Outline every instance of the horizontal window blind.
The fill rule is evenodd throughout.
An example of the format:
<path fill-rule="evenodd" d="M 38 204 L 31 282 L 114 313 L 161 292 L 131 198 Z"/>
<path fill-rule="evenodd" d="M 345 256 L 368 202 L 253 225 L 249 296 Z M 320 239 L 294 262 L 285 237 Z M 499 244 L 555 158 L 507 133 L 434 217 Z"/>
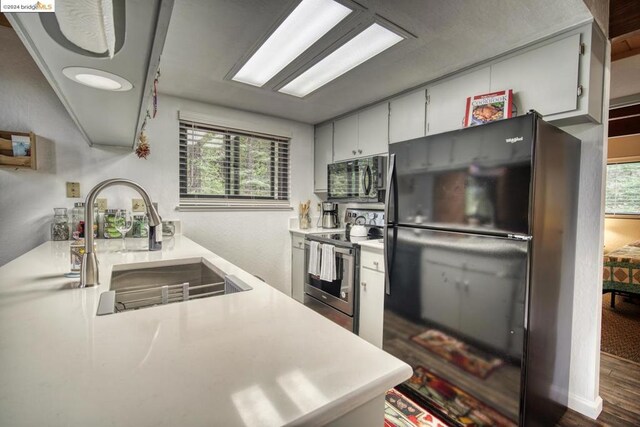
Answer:
<path fill-rule="evenodd" d="M 237 130 L 185 120 L 179 120 L 180 150 L 179 154 L 180 172 L 180 192 L 181 206 L 185 201 L 191 204 L 222 199 L 242 201 L 253 200 L 262 203 L 270 201 L 288 201 L 290 180 L 289 165 L 289 138 Z"/>
<path fill-rule="evenodd" d="M 632 162 L 630 163 L 620 163 L 607 165 L 606 197 L 605 207 L 605 213 L 611 215 L 640 215 L 640 162 Z"/>

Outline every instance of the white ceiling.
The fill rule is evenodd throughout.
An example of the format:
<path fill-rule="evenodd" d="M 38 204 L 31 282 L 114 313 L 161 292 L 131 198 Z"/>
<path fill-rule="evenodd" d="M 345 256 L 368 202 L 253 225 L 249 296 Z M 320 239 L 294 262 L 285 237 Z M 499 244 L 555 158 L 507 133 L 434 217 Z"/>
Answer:
<path fill-rule="evenodd" d="M 175 96 L 312 123 L 318 123 L 508 51 L 593 18 L 582 0 L 478 0 L 358 0 L 364 7 L 415 35 L 347 73 L 305 98 L 301 99 L 262 88 L 253 87 L 224 79 L 230 70 L 267 35 L 272 27 L 299 0 L 180 0 L 175 3 L 161 61 L 160 91 Z M 318 53 L 328 46 L 321 40 L 315 48 Z M 290 76 L 290 69 L 275 78 Z"/>

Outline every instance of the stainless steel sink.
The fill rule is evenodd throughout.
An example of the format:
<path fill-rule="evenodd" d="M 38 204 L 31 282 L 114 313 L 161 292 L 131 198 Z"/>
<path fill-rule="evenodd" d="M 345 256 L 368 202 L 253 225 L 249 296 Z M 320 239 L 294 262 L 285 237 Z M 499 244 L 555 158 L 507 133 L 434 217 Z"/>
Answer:
<path fill-rule="evenodd" d="M 110 314 L 170 303 L 187 301 L 192 299 L 218 296 L 250 290 L 251 287 L 236 277 L 227 275 L 223 277 L 215 271 L 213 266 L 203 257 L 170 261 L 119 265 L 114 266 L 112 270 L 110 290 L 101 294 L 98 308 L 97 315 Z"/>

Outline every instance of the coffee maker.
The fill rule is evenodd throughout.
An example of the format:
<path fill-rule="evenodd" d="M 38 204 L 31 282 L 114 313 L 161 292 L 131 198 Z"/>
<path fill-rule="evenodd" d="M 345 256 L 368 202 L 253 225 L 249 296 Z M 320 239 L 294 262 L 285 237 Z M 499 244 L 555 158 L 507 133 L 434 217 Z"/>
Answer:
<path fill-rule="evenodd" d="M 330 202 L 322 202 L 322 228 L 326 228 L 330 229 L 334 228 L 338 228 L 339 224 L 338 213 L 338 204 Z"/>

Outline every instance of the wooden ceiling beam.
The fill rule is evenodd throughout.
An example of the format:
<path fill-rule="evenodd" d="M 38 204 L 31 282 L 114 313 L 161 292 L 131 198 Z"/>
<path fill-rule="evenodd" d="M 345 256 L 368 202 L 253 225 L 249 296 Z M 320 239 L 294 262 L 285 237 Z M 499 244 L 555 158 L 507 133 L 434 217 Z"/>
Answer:
<path fill-rule="evenodd" d="M 609 11 L 609 38 L 615 40 L 617 37 L 625 35 L 635 31 L 640 30 L 640 1 L 636 0 L 610 0 Z"/>
<path fill-rule="evenodd" d="M 629 135 L 640 134 L 640 116 L 636 116 L 618 120 L 610 120 L 609 123 L 608 137 L 613 137 L 624 136 Z"/>
<path fill-rule="evenodd" d="M 640 104 L 634 104 L 636 105 L 631 105 L 623 107 L 615 108 L 611 108 L 609 111 L 609 120 L 613 120 L 631 117 L 632 116 L 636 116 L 640 117 Z"/>
<path fill-rule="evenodd" d="M 640 104 L 636 104 L 618 108 L 613 108 L 609 110 L 608 136 L 611 137 L 623 136 L 636 134 L 640 134 Z"/>

